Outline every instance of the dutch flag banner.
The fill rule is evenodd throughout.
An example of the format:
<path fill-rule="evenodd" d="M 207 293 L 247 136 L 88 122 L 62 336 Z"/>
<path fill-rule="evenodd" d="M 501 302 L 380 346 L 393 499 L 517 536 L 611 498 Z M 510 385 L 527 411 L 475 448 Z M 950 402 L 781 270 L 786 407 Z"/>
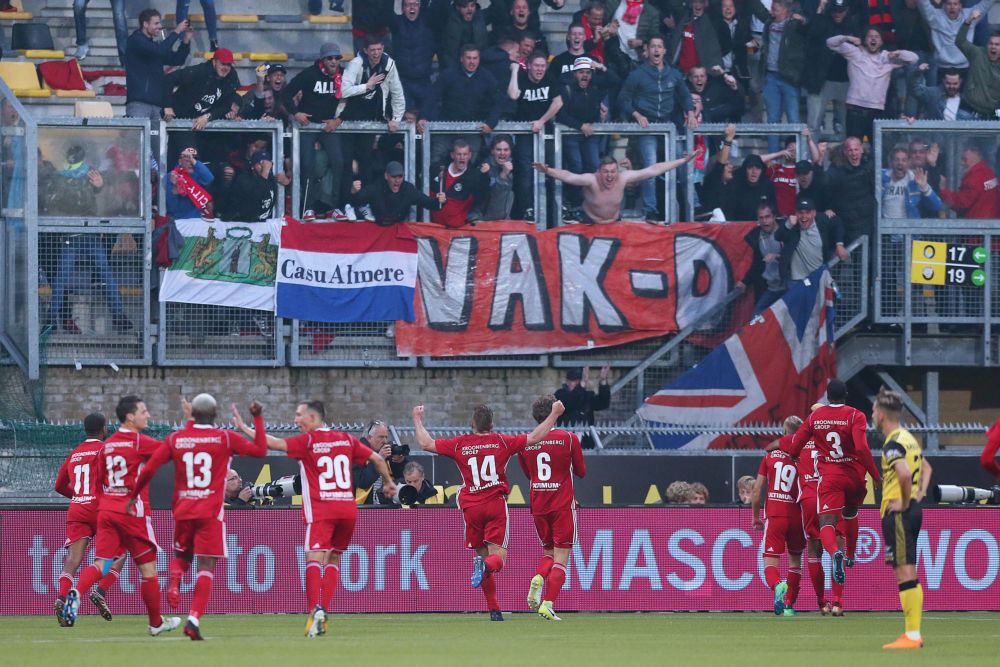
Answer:
<path fill-rule="evenodd" d="M 281 317 L 322 322 L 362 322 L 396 320 L 414 321 L 414 290 L 417 273 L 417 242 L 407 226 L 402 224 L 384 227 L 369 223 L 304 223 L 288 218 L 282 230 L 276 277 L 276 314 Z"/>

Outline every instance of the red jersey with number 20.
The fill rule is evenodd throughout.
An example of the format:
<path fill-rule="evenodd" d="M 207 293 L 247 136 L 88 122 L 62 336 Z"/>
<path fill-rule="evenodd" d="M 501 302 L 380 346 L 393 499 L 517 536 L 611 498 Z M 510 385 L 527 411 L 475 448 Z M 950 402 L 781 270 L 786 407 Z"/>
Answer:
<path fill-rule="evenodd" d="M 527 444 L 527 435 L 503 435 L 495 433 L 461 435 L 455 438 L 434 440 L 437 453 L 455 461 L 464 481 L 458 495 L 458 504 L 463 509 L 482 504 L 499 497 L 506 497 L 510 491 L 505 472 L 506 466 L 510 458 L 524 450 Z"/>
<path fill-rule="evenodd" d="M 541 515 L 556 511 L 572 509 L 575 502 L 573 483 L 573 475 L 583 478 L 587 472 L 579 439 L 575 434 L 555 428 L 541 441 L 533 445 L 528 445 L 518 455 L 518 461 L 526 476 L 530 481 L 530 497 L 531 511 L 533 515 Z"/>
<path fill-rule="evenodd" d="M 765 515 L 769 518 L 782 516 L 797 515 L 799 511 L 797 501 L 799 494 L 798 472 L 796 464 L 791 456 L 778 448 L 767 453 L 762 460 L 757 473 L 767 478 L 767 493 L 765 507 Z"/>
<path fill-rule="evenodd" d="M 102 493 L 99 503 L 99 509 L 128 515 L 127 506 L 132 497 L 140 473 L 144 465 L 155 453 L 162 443 L 146 435 L 121 429 L 106 439 L 100 457 Z M 140 493 L 134 509 L 135 516 L 144 517 L 148 515 L 149 501 L 149 489 L 148 484 Z"/>
<path fill-rule="evenodd" d="M 104 446 L 104 442 L 98 439 L 88 439 L 78 445 L 69 454 L 59 470 L 55 487 L 56 491 L 71 499 L 67 515 L 67 522 L 90 522 L 96 520 L 99 496 L 100 464 L 99 455 Z"/>
<path fill-rule="evenodd" d="M 352 465 L 364 465 L 374 452 L 351 434 L 321 428 L 286 439 L 289 457 L 299 460 L 302 483 L 302 504 L 305 523 L 310 523 L 323 520 L 356 517 L 357 509 L 353 488 Z"/>

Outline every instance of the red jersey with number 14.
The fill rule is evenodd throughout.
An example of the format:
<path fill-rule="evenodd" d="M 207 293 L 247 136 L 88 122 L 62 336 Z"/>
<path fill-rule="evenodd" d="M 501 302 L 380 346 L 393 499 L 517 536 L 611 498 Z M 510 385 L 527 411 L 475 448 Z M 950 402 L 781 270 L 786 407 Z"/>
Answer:
<path fill-rule="evenodd" d="M 155 453 L 162 443 L 146 435 L 123 429 L 120 429 L 105 441 L 100 457 L 102 493 L 99 503 L 99 509 L 128 515 L 127 506 L 137 486 L 138 477 L 144 465 Z M 140 493 L 134 509 L 135 516 L 144 517 L 148 514 L 149 504 L 149 489 L 148 484 Z"/>
<path fill-rule="evenodd" d="M 104 442 L 96 438 L 86 440 L 71 451 L 59 470 L 55 487 L 56 491 L 71 499 L 66 521 L 88 523 L 96 520 L 99 496 L 100 464 L 99 455 L 104 446 Z"/>
<path fill-rule="evenodd" d="M 374 452 L 351 434 L 321 428 L 286 439 L 289 457 L 299 460 L 302 485 L 302 504 L 305 523 L 310 523 L 323 520 L 356 517 L 357 508 L 353 490 L 352 465 L 364 465 Z"/>
<path fill-rule="evenodd" d="M 765 516 L 769 518 L 784 516 L 797 515 L 799 511 L 797 502 L 799 494 L 798 472 L 796 464 L 791 455 L 777 448 L 767 453 L 762 460 L 757 473 L 767 478 L 767 493 L 765 507 Z"/>
<path fill-rule="evenodd" d="M 573 475 L 583 478 L 587 472 L 579 439 L 575 434 L 555 428 L 541 441 L 533 445 L 528 445 L 518 455 L 519 464 L 530 481 L 530 501 L 532 515 L 541 515 L 556 511 L 572 509 L 575 502 L 573 483 Z"/>
<path fill-rule="evenodd" d="M 527 446 L 527 434 L 510 436 L 491 432 L 483 434 L 467 434 L 455 438 L 434 440 L 437 453 L 455 461 L 464 481 L 458 495 L 458 504 L 463 509 L 486 503 L 498 497 L 506 497 L 510 491 L 505 472 L 506 466 L 510 458 L 522 451 Z"/>

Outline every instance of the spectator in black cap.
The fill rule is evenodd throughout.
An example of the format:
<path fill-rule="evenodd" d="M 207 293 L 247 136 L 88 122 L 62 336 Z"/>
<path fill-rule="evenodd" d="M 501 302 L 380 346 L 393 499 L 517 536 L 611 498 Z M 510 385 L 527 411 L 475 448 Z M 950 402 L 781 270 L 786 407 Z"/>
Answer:
<path fill-rule="evenodd" d="M 781 276 L 789 284 L 802 281 L 825 262 L 836 256 L 846 262 L 850 257 L 844 246 L 844 234 L 840 219 L 836 216 L 829 216 L 826 212 L 817 214 L 815 203 L 807 197 L 799 197 L 796 206 L 796 215 L 789 216 L 785 222 L 779 226 L 775 236 L 782 244 L 780 263 Z"/>
<path fill-rule="evenodd" d="M 446 194 L 440 191 L 435 198 L 422 194 L 412 183 L 404 181 L 404 167 L 398 162 L 392 161 L 387 164 L 384 175 L 384 181 L 363 186 L 361 180 L 355 180 L 352 184 L 350 202 L 356 207 L 370 205 L 375 223 L 384 227 L 411 220 L 411 207 L 416 206 L 431 210 L 439 210 L 446 200 Z"/>
<path fill-rule="evenodd" d="M 266 150 L 259 150 L 250 158 L 251 170 L 247 172 L 240 172 L 230 184 L 225 186 L 220 194 L 220 215 L 223 220 L 247 222 L 265 221 L 274 216 L 274 207 L 277 200 L 277 183 L 287 187 L 289 180 L 282 171 L 276 176 L 272 174 L 273 160 L 271 153 Z"/>
<path fill-rule="evenodd" d="M 337 43 L 325 43 L 320 48 L 318 58 L 313 65 L 301 71 L 284 87 L 281 98 L 286 108 L 292 112 L 295 122 L 302 126 L 312 123 L 323 123 L 323 133 L 306 135 L 300 146 L 300 171 L 302 175 L 300 186 L 304 191 L 308 188 L 310 201 L 304 202 L 308 208 L 334 207 L 341 204 L 341 192 L 338 180 L 343 171 L 344 163 L 341 137 L 334 133 L 339 124 L 336 114 L 340 96 L 342 74 L 340 70 L 341 50 Z M 328 162 L 329 171 L 334 175 L 333 189 L 322 194 L 318 192 L 323 174 L 317 173 L 317 155 L 319 151 L 323 151 Z M 301 92 L 301 97 L 296 103 L 296 98 Z"/>
<path fill-rule="evenodd" d="M 822 168 L 817 164 L 808 160 L 801 160 L 795 163 L 796 178 L 800 197 L 807 197 L 813 200 L 818 210 L 829 211 L 832 207 L 828 192 L 826 175 Z"/>
<path fill-rule="evenodd" d="M 585 424 L 589 426 L 595 424 L 594 412 L 606 409 L 610 406 L 611 395 L 608 380 L 610 372 L 610 366 L 605 365 L 600 372 L 600 380 L 597 393 L 586 388 L 589 368 L 580 369 L 576 368 L 570 369 L 566 372 L 566 378 L 563 386 L 555 391 L 556 400 L 562 401 L 566 409 L 557 422 L 560 426 Z M 581 437 L 581 444 L 583 448 L 594 448 L 594 443 L 591 434 L 587 433 Z"/>
<path fill-rule="evenodd" d="M 282 100 L 280 94 L 287 82 L 287 68 L 279 63 L 268 66 L 259 66 L 256 71 L 256 87 L 252 95 L 248 94 L 244 96 L 240 117 L 247 120 L 270 119 L 281 120 L 287 127 L 290 123 L 291 117 Z"/>
<path fill-rule="evenodd" d="M 776 206 L 776 197 L 774 187 L 764 172 L 765 165 L 761 157 L 756 154 L 750 154 L 744 160 L 740 168 L 735 172 L 733 186 L 725 202 L 724 212 L 728 221 L 749 221 L 756 220 L 758 205 L 764 200 L 769 201 Z"/>

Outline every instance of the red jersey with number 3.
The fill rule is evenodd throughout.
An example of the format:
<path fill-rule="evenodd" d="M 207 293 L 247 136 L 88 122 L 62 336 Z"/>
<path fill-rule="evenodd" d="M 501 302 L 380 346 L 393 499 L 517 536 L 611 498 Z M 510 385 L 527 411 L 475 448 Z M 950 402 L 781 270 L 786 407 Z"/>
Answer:
<path fill-rule="evenodd" d="M 155 453 L 162 443 L 146 435 L 121 429 L 106 440 L 99 456 L 102 482 L 99 510 L 128 514 L 127 507 L 136 485 L 138 477 L 144 465 Z M 134 510 L 135 517 L 147 517 L 149 506 L 149 489 L 148 484 L 139 495 Z"/>
<path fill-rule="evenodd" d="M 796 456 L 807 441 L 813 440 L 819 453 L 818 470 L 820 475 L 835 475 L 845 476 L 855 480 L 863 480 L 867 469 L 863 456 L 865 452 L 871 458 L 866 439 L 867 421 L 865 415 L 855 408 L 846 405 L 839 404 L 821 406 L 812 413 L 794 435 L 790 448 L 781 447 Z"/>
<path fill-rule="evenodd" d="M 104 446 L 104 442 L 98 439 L 87 439 L 72 450 L 63 463 L 59 470 L 55 487 L 56 491 L 71 499 L 66 521 L 88 523 L 96 520 L 99 499 L 100 463 L 99 455 Z"/>
<path fill-rule="evenodd" d="M 540 442 L 533 445 L 527 445 L 518 455 L 519 464 L 530 481 L 530 501 L 532 515 L 541 515 L 556 511 L 572 509 L 575 502 L 573 483 L 573 475 L 583 478 L 587 472 L 579 439 L 575 434 L 555 428 Z"/>
<path fill-rule="evenodd" d="M 819 454 L 814 442 L 810 440 L 803 447 L 798 456 L 797 466 L 800 489 L 800 499 L 804 497 L 814 498 L 816 496 L 819 477 L 817 466 Z M 790 439 L 793 436 L 784 436 Z"/>
<path fill-rule="evenodd" d="M 777 448 L 767 453 L 762 460 L 757 473 L 766 477 L 767 483 L 767 493 L 765 505 L 765 516 L 771 518 L 780 516 L 785 517 L 799 514 L 798 502 L 799 492 L 798 473 L 797 466 L 791 455 Z"/>
<path fill-rule="evenodd" d="M 524 450 L 527 444 L 527 434 L 509 436 L 491 432 L 484 434 L 467 434 L 455 438 L 434 440 L 437 453 L 455 461 L 462 476 L 463 484 L 458 495 L 459 506 L 465 509 L 488 502 L 498 497 L 506 497 L 510 491 L 505 472 L 506 466 L 510 458 Z"/>
<path fill-rule="evenodd" d="M 151 468 L 169 460 L 173 460 L 175 477 L 173 500 L 173 515 L 176 520 L 209 519 L 223 520 L 225 482 L 233 454 L 258 457 L 266 455 L 266 435 L 260 438 L 261 442 L 257 444 L 232 431 L 220 429 L 210 425 L 195 424 L 168 435 L 163 445 L 147 464 Z"/>
<path fill-rule="evenodd" d="M 353 488 L 352 465 L 364 465 L 374 452 L 352 435 L 324 428 L 320 428 L 301 435 L 286 439 L 289 457 L 299 460 L 302 483 L 302 504 L 305 523 L 310 523 L 323 520 L 356 517 L 357 509 Z"/>

